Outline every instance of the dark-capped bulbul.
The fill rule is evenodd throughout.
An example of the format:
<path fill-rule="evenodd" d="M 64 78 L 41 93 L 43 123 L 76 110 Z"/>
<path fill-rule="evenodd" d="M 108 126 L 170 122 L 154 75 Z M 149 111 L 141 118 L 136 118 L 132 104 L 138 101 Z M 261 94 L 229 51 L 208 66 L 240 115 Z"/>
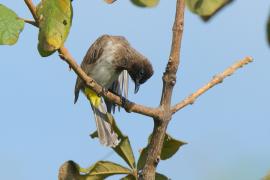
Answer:
<path fill-rule="evenodd" d="M 122 95 L 127 98 L 128 92 L 128 73 L 135 84 L 135 93 L 137 93 L 141 84 L 147 81 L 153 74 L 153 69 L 151 64 L 146 57 L 145 57 L 133 48 L 125 38 L 121 36 L 117 36 L 103 35 L 94 42 L 88 50 L 81 64 L 81 68 L 100 85 L 118 95 Z M 111 112 L 112 108 L 114 111 L 114 106 L 112 103 L 105 101 L 93 91 L 87 88 L 82 80 L 78 76 L 75 87 L 75 97 L 74 104 L 77 100 L 81 89 L 83 91 L 90 101 L 91 106 L 93 110 L 97 128 L 97 131 L 100 143 L 106 146 L 113 147 L 117 146 L 120 141 L 108 122 L 107 112 Z"/>

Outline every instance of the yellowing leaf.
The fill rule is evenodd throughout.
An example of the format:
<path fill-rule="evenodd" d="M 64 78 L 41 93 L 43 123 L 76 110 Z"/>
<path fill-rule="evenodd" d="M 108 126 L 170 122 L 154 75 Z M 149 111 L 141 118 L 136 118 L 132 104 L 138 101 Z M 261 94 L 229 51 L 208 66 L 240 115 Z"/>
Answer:
<path fill-rule="evenodd" d="M 158 5 L 159 4 L 159 0 L 131 0 L 132 3 L 140 7 L 154 7 Z"/>
<path fill-rule="evenodd" d="M 107 177 L 118 174 L 130 174 L 131 172 L 129 169 L 115 163 L 107 161 L 99 161 L 93 165 L 86 169 L 80 167 L 79 165 L 72 161 L 67 161 L 60 167 L 59 172 L 58 179 L 61 180 L 103 180 Z"/>
<path fill-rule="evenodd" d="M 197 14 L 201 16 L 204 20 L 207 20 L 212 16 L 219 10 L 225 6 L 226 5 L 233 1 L 234 0 L 186 0 L 186 3 L 188 7 L 192 12 Z"/>
<path fill-rule="evenodd" d="M 268 173 L 262 180 L 270 180 L 270 170 Z"/>
<path fill-rule="evenodd" d="M 41 56 L 48 56 L 55 52 L 58 49 L 63 45 L 69 33 L 72 22 L 72 5 L 70 0 L 42 0 L 37 7 L 37 15 L 39 19 L 39 38 L 38 49 Z"/>
<path fill-rule="evenodd" d="M 16 43 L 19 37 L 20 32 L 23 30 L 24 26 L 24 21 L 20 19 L 19 18 L 16 13 L 11 10 L 5 6 L 1 4 L 0 5 L 0 45 L 12 45 Z"/>
<path fill-rule="evenodd" d="M 118 164 L 112 162 L 106 161 L 99 161 L 92 166 L 91 166 L 90 170 L 87 174 L 83 175 L 85 180 L 102 180 L 109 176 L 115 175 L 118 174 L 129 174 L 131 173 L 130 169 L 124 167 Z"/>
<path fill-rule="evenodd" d="M 106 3 L 111 4 L 117 0 L 104 0 Z"/>

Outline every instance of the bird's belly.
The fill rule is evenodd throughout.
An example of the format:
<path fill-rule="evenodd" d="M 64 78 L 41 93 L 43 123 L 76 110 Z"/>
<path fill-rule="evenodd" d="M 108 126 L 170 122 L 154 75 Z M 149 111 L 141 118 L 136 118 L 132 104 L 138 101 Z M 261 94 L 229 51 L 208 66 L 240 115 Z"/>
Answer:
<path fill-rule="evenodd" d="M 97 81 L 97 83 L 101 85 L 106 88 L 109 88 L 116 79 L 117 81 L 118 75 L 119 77 L 119 72 L 115 71 L 112 67 L 111 65 L 103 64 L 104 65 L 97 66 L 93 69 L 92 69 L 91 73 L 91 77 Z"/>

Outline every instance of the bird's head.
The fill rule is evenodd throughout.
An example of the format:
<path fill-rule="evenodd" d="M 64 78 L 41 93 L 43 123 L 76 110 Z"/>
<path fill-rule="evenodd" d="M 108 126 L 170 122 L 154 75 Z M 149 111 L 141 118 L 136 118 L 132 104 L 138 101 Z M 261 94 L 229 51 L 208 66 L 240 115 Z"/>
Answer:
<path fill-rule="evenodd" d="M 153 74 L 153 69 L 151 63 L 145 58 L 140 61 L 137 61 L 134 63 L 129 71 L 129 73 L 131 77 L 135 84 L 135 91 L 133 92 L 137 93 L 139 89 L 140 85 L 147 81 Z"/>

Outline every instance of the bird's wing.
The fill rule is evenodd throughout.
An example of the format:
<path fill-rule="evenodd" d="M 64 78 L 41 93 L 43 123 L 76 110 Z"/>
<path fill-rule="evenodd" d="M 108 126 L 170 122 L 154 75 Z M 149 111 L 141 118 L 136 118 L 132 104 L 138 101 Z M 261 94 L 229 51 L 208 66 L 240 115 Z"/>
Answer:
<path fill-rule="evenodd" d="M 129 78 L 128 71 L 126 70 L 123 70 L 118 77 L 118 79 L 114 81 L 110 88 L 108 89 L 112 92 L 123 97 L 128 98 L 128 90 Z M 120 36 L 115 36 L 111 39 L 117 44 L 123 47 L 121 48 L 119 48 L 117 53 L 121 54 L 115 57 L 117 57 L 123 59 L 118 61 L 117 62 L 119 67 L 123 67 L 125 69 L 125 68 L 127 64 L 126 58 L 122 57 L 125 56 L 122 54 L 126 54 L 126 51 L 130 49 L 130 46 L 128 42 L 124 37 Z M 106 102 L 108 112 L 115 112 L 115 104 L 110 102 L 110 101 L 105 100 L 105 104 Z M 120 110 L 120 106 L 119 109 L 117 110 Z"/>
<path fill-rule="evenodd" d="M 99 37 L 90 47 L 87 52 L 81 64 L 81 68 L 87 73 L 87 69 L 90 63 L 91 64 L 92 64 L 96 62 L 102 54 L 103 52 L 103 48 L 107 42 L 110 37 L 111 36 L 106 35 L 102 35 L 104 36 Z M 81 90 L 84 86 L 84 84 L 82 80 L 78 77 L 77 78 L 75 86 L 74 95 L 75 93 L 74 103 L 76 103 L 79 96 L 80 88 Z"/>
<path fill-rule="evenodd" d="M 106 35 L 102 35 L 104 36 L 99 37 L 90 47 L 87 52 L 85 56 L 81 66 L 83 67 L 81 68 L 85 68 L 82 66 L 89 64 L 95 63 L 99 58 L 102 55 L 103 51 L 103 47 L 105 47 L 105 46 L 108 41 L 109 38 L 110 40 L 110 36 Z"/>
<path fill-rule="evenodd" d="M 118 95 L 120 95 L 126 98 L 128 98 L 128 90 L 129 76 L 127 70 L 123 70 L 116 81 L 114 81 L 112 85 L 109 89 L 109 90 Z M 115 104 L 110 102 L 110 101 L 105 100 L 105 104 L 106 102 L 108 112 L 115 112 Z M 120 106 L 119 109 L 120 111 Z"/>

